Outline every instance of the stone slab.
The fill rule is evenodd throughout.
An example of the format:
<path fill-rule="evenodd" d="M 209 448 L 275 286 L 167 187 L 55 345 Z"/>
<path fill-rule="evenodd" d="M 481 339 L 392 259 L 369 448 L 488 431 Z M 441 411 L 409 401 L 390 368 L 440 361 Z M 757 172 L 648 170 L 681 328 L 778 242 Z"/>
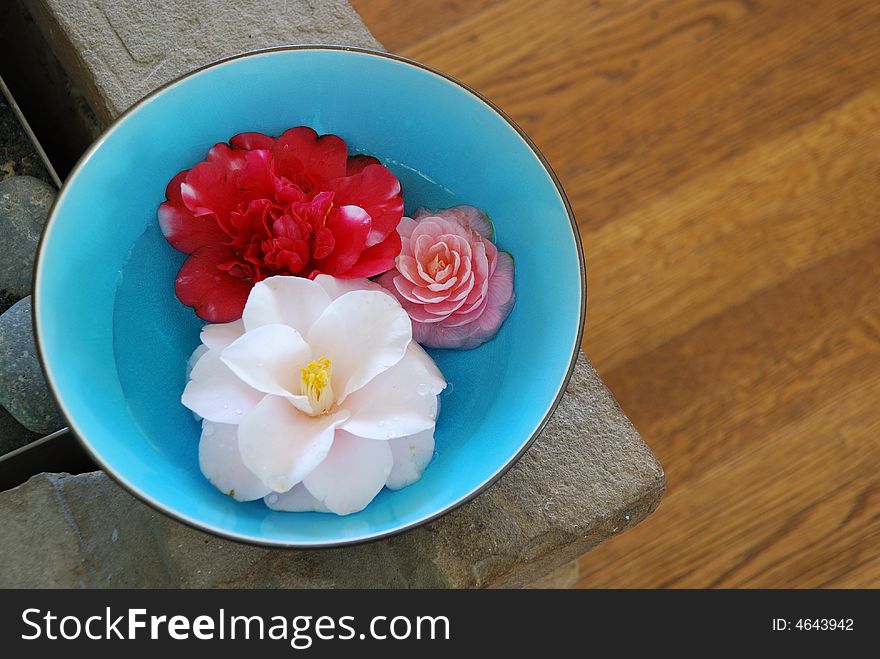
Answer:
<path fill-rule="evenodd" d="M 291 44 L 340 44 L 376 48 L 381 47 L 346 0 L 236 0 L 152 0 L 148 2 L 107 0 L 32 0 L 26 4 L 73 82 L 83 93 L 100 122 L 105 125 L 132 104 L 157 87 L 187 72 L 224 57 L 264 47 Z"/>
<path fill-rule="evenodd" d="M 390 539 L 348 548 L 299 551 L 254 547 L 223 540 L 182 525 L 138 502 L 100 471 L 76 476 L 42 473 L 21 486 L 0 494 L 0 587 L 356 587 L 519 587 L 532 584 L 554 571 L 560 570 L 541 585 L 556 587 L 573 583 L 571 562 L 593 546 L 639 522 L 657 506 L 666 488 L 662 469 L 583 355 L 564 400 L 537 442 L 512 470 L 482 495 L 439 520 Z"/>

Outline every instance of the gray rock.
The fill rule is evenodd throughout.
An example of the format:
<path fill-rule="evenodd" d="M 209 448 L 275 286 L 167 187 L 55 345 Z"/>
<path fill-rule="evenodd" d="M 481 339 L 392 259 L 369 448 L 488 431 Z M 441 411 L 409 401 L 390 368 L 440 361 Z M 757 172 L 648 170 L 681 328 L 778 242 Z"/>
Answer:
<path fill-rule="evenodd" d="M 483 495 L 440 519 L 394 538 L 354 547 L 304 551 L 269 549 L 226 541 L 189 528 L 139 503 L 100 471 L 76 476 L 42 474 L 0 496 L 0 586 L 131 587 L 425 587 L 570 586 L 578 576 L 571 562 L 597 544 L 639 522 L 657 506 L 665 488 L 664 473 L 587 360 L 582 355 L 566 395 L 541 437 L 513 469 Z"/>
<path fill-rule="evenodd" d="M 380 47 L 347 0 L 257 0 L 153 0 L 149 2 L 130 0 L 34 0 L 27 4 L 49 44 L 77 87 L 81 89 L 100 122 L 106 124 L 139 99 L 157 87 L 183 74 L 220 58 L 264 47 L 291 44 L 341 44 L 376 48 Z"/>
<path fill-rule="evenodd" d="M 64 427 L 66 423 L 49 391 L 40 366 L 34 342 L 31 315 L 31 298 L 26 297 L 14 305 L 0 317 L 0 404 L 23 425 L 33 432 L 48 433 Z"/>
<path fill-rule="evenodd" d="M 0 406 L 0 457 L 27 444 L 40 438 L 41 434 L 30 431 L 19 423 L 6 409 Z"/>
<path fill-rule="evenodd" d="M 20 298 L 30 294 L 32 287 L 32 274 L 38 241 L 56 193 L 54 188 L 45 182 L 29 176 L 17 176 L 0 181 L 0 265 L 0 289 Z"/>

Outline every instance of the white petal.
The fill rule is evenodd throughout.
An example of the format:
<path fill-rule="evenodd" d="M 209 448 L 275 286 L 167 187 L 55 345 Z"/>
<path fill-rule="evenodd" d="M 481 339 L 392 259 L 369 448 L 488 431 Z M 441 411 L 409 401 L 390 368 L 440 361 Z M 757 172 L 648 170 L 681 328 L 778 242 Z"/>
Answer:
<path fill-rule="evenodd" d="M 333 301 L 313 325 L 307 336 L 307 340 L 316 357 L 326 357 L 332 360 L 333 376 L 332 383 L 338 404 L 342 403 L 348 394 L 362 387 L 374 377 L 399 362 L 404 355 L 413 335 L 410 318 L 394 297 L 387 293 L 376 291 L 354 291 L 345 294 Z"/>
<path fill-rule="evenodd" d="M 284 398 L 267 395 L 252 411 L 243 418 L 239 428 L 239 445 L 243 462 L 258 478 L 275 492 L 285 492 L 301 481 L 325 458 L 333 443 L 336 426 L 347 418 L 347 413 L 313 417 L 303 414 Z"/>
<path fill-rule="evenodd" d="M 186 372 L 186 379 L 189 380 L 192 371 L 196 364 L 209 350 L 209 348 L 201 343 L 193 352 L 188 360 Z"/>
<path fill-rule="evenodd" d="M 382 440 L 411 435 L 433 427 L 437 416 L 438 404 L 437 395 L 445 388 L 446 383 L 433 361 L 417 343 L 411 342 L 403 359 L 389 369 L 378 375 L 363 387 L 349 395 L 344 406 L 352 415 L 340 428 L 361 437 Z"/>
<path fill-rule="evenodd" d="M 199 447 L 199 462 L 202 473 L 217 489 L 239 501 L 249 501 L 261 498 L 271 492 L 243 463 L 240 456 L 237 432 L 239 426 L 204 421 Z"/>
<path fill-rule="evenodd" d="M 204 326 L 201 332 L 200 338 L 203 344 L 214 350 L 221 351 L 238 338 L 244 333 L 244 325 L 241 319 L 227 323 L 217 324 L 208 324 Z"/>
<path fill-rule="evenodd" d="M 387 441 L 391 449 L 394 461 L 392 469 L 386 481 L 386 486 L 392 490 L 397 490 L 407 486 L 419 480 L 428 464 L 432 459 L 435 445 L 434 438 L 434 427 L 410 436 Z"/>
<path fill-rule="evenodd" d="M 264 325 L 246 333 L 226 348 L 222 353 L 222 361 L 243 381 L 261 392 L 282 396 L 290 394 L 299 394 L 301 374 L 301 369 L 311 361 L 311 351 L 301 335 L 294 329 L 285 325 Z"/>
<path fill-rule="evenodd" d="M 363 439 L 340 430 L 337 433 L 327 457 L 302 481 L 308 491 L 331 511 L 340 515 L 345 515 L 360 511 L 368 505 L 384 486 L 393 464 L 393 456 L 387 442 Z"/>
<path fill-rule="evenodd" d="M 276 276 L 265 279 L 254 286 L 249 296 L 243 312 L 243 323 L 248 332 L 265 325 L 280 324 L 292 327 L 305 336 L 313 323 L 330 303 L 331 298 L 320 285 L 306 278 L 290 276 Z"/>
<path fill-rule="evenodd" d="M 331 512 L 325 506 L 308 491 L 301 482 L 285 493 L 271 493 L 264 498 L 265 503 L 271 510 L 290 512 Z"/>
<path fill-rule="evenodd" d="M 341 279 L 325 274 L 321 274 L 315 277 L 314 282 L 318 283 L 327 293 L 331 299 L 335 299 L 346 293 L 358 290 L 366 290 L 384 292 L 385 290 L 383 287 L 366 278 L 354 279 Z"/>
<path fill-rule="evenodd" d="M 209 421 L 228 424 L 238 424 L 246 413 L 253 409 L 262 398 L 263 394 L 255 390 L 239 379 L 221 360 L 219 352 L 211 350 L 202 356 L 194 367 L 181 398 L 183 404 L 198 415 Z"/>

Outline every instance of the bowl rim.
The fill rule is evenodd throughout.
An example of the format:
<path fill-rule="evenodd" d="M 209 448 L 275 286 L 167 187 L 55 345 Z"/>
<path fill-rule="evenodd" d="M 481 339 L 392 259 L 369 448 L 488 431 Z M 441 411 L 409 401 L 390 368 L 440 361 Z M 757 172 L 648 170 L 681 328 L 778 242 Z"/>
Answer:
<path fill-rule="evenodd" d="M 40 237 L 34 268 L 32 300 L 32 321 L 37 355 L 48 386 L 63 413 L 74 436 L 93 461 L 113 480 L 137 499 L 163 514 L 194 529 L 242 544 L 273 548 L 314 549 L 350 546 L 369 543 L 395 536 L 440 518 L 472 500 L 492 486 L 518 462 L 543 431 L 564 396 L 574 371 L 581 348 L 585 324 L 587 295 L 587 275 L 580 231 L 569 201 L 556 174 L 547 160 L 532 140 L 516 122 L 491 100 L 465 83 L 446 73 L 416 60 L 384 51 L 356 46 L 328 44 L 289 44 L 246 51 L 218 59 L 180 75 L 151 91 L 128 108 L 112 121 L 82 155 L 68 174 L 53 203 Z M 478 486 L 441 509 L 411 522 L 382 532 L 368 533 L 349 539 L 314 542 L 292 541 L 260 538 L 211 525 L 170 508 L 130 483 L 122 474 L 118 473 L 96 453 L 70 417 L 49 370 L 42 347 L 39 319 L 39 286 L 44 258 L 44 242 L 55 219 L 57 210 L 78 173 L 120 123 L 166 89 L 202 72 L 235 60 L 269 53 L 291 51 L 324 51 L 349 52 L 392 60 L 416 68 L 452 83 L 478 99 L 511 127 L 535 155 L 550 178 L 564 206 L 576 246 L 580 284 L 579 322 L 568 367 L 552 401 L 545 411 L 541 420 L 513 456 Z"/>

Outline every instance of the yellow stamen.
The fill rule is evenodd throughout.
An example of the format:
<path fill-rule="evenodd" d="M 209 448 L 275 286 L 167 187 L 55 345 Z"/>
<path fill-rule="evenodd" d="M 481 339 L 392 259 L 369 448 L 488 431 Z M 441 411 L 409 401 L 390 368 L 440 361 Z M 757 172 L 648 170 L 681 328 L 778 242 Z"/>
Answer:
<path fill-rule="evenodd" d="M 326 414 L 335 402 L 335 395 L 332 388 L 331 381 L 332 375 L 331 360 L 326 358 L 318 358 L 302 369 L 301 378 L 301 395 L 306 395 L 315 414 Z"/>

